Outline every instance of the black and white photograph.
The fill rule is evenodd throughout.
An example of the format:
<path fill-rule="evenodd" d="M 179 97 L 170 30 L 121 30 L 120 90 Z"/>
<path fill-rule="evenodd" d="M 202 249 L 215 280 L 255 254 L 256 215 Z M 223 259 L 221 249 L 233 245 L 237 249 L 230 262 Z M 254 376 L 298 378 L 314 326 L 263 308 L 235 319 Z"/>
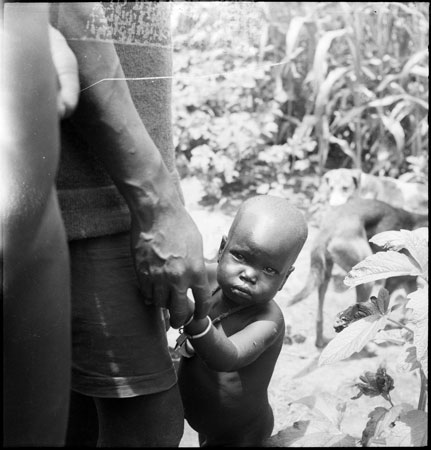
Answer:
<path fill-rule="evenodd" d="M 428 442 L 428 342 L 429 2 L 352 2 L 124 1 L 100 2 L 2 2 L 0 26 L 0 244 L 3 311 L 3 447 L 141 447 L 426 447 Z"/>

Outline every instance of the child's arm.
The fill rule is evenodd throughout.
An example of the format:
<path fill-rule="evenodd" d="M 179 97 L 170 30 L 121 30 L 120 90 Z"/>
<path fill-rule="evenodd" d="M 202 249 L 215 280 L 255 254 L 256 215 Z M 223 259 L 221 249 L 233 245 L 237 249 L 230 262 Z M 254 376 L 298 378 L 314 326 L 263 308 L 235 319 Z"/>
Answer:
<path fill-rule="evenodd" d="M 190 341 L 196 352 L 207 365 L 211 369 L 218 371 L 233 371 L 248 365 L 257 359 L 284 331 L 284 320 L 281 311 L 275 303 L 267 304 L 268 307 L 264 314 L 260 315 L 257 320 L 248 325 L 243 329 L 227 338 L 223 330 L 216 329 L 210 322 L 208 318 L 193 321 L 185 327 L 186 334 L 191 335 Z M 202 337 L 196 337 L 203 333 Z"/>

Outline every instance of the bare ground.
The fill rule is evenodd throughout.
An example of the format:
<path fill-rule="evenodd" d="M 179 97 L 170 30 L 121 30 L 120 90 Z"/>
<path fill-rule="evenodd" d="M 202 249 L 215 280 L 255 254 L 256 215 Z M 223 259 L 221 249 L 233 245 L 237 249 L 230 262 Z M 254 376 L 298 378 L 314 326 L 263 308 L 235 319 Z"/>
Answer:
<path fill-rule="evenodd" d="M 308 239 L 295 265 L 296 269 L 276 299 L 284 314 L 286 325 L 286 342 L 278 359 L 269 388 L 269 397 L 275 417 L 274 435 L 301 419 L 300 410 L 295 401 L 307 396 L 330 392 L 336 403 L 346 401 L 346 407 L 341 424 L 341 431 L 359 440 L 368 420 L 368 414 L 377 406 L 389 407 L 388 403 L 381 397 L 370 398 L 363 396 L 356 400 L 350 400 L 359 390 L 353 386 L 358 381 L 358 377 L 368 370 L 374 372 L 383 361 L 386 365 L 388 373 L 394 378 L 395 388 L 391 393 L 393 403 L 398 404 L 403 402 L 416 405 L 419 397 L 420 381 L 417 373 L 398 373 L 395 367 L 400 348 L 394 345 L 375 346 L 375 354 L 357 354 L 346 360 L 330 365 L 317 367 L 317 360 L 321 352 L 314 346 L 315 334 L 315 317 L 317 305 L 317 291 L 301 302 L 291 307 L 286 307 L 287 300 L 301 288 L 306 279 L 309 268 L 310 248 L 317 230 L 310 226 Z M 201 190 L 198 180 L 183 180 L 183 185 L 187 208 L 195 221 L 203 236 L 205 256 L 210 259 L 216 254 L 222 235 L 226 234 L 235 212 L 227 213 L 218 208 L 205 208 L 199 205 Z M 355 297 L 353 289 L 340 292 L 340 288 L 331 281 L 326 297 L 324 324 L 326 338 L 332 338 L 335 334 L 332 324 L 336 314 L 354 302 Z M 197 433 L 186 424 L 180 447 L 198 447 Z M 171 329 L 168 333 L 169 344 L 173 345 L 178 332 Z"/>

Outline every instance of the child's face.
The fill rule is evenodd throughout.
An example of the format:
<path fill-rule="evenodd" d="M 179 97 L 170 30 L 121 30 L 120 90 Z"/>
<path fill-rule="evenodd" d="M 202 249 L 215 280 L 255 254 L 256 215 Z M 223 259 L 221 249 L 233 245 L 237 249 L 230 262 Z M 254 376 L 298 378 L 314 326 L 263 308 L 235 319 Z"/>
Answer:
<path fill-rule="evenodd" d="M 293 269 L 292 264 L 296 258 L 297 254 L 295 250 L 297 244 L 291 240 L 281 245 L 279 239 L 272 233 L 257 227 L 244 227 L 239 224 L 233 234 L 228 240 L 224 237 L 219 253 L 219 262 L 217 270 L 217 280 L 225 296 L 230 300 L 238 304 L 254 304 L 265 303 L 272 299 L 283 286 L 288 276 Z"/>

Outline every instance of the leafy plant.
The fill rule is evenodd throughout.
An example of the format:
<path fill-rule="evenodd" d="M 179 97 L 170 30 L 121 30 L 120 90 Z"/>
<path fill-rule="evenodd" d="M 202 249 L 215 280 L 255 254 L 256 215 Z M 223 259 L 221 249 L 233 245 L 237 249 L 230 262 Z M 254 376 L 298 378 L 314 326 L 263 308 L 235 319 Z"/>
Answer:
<path fill-rule="evenodd" d="M 343 431 L 342 422 L 345 415 L 346 407 L 346 402 L 333 394 L 326 392 L 322 392 L 315 395 L 308 396 L 295 401 L 290 404 L 293 418 L 293 425 L 281 431 L 277 434 L 268 439 L 264 446 L 277 447 L 356 447 L 356 439 Z"/>
<path fill-rule="evenodd" d="M 321 172 L 327 161 L 330 150 L 337 148 L 345 154 L 344 164 L 352 164 L 369 172 L 397 176 L 407 170 L 406 158 L 410 155 L 417 157 L 427 154 L 428 138 L 427 123 L 428 105 L 426 100 L 428 96 L 428 29 L 429 17 L 428 8 L 417 2 L 398 3 L 392 2 L 377 4 L 373 2 L 345 3 L 321 2 L 311 2 L 307 5 L 300 3 L 293 7 L 289 4 L 268 4 L 268 15 L 279 31 L 285 35 L 285 66 L 280 69 L 278 86 L 286 90 L 287 116 L 294 111 L 297 104 L 302 102 L 306 107 L 301 119 L 314 117 L 313 134 L 318 142 L 319 166 Z M 278 18 L 282 9 L 289 10 L 289 14 L 283 15 L 291 22 L 283 24 Z"/>
<path fill-rule="evenodd" d="M 404 174 L 407 181 L 427 181 L 428 134 L 428 55 L 429 15 L 427 4 L 419 2 L 360 2 L 356 3 L 336 2 L 172 2 L 175 18 L 173 22 L 174 52 L 173 108 L 174 140 L 178 165 L 183 176 L 194 175 L 201 179 L 208 198 L 215 202 L 239 192 L 246 194 L 288 188 L 295 176 L 302 183 L 304 175 L 314 175 L 328 168 L 357 166 L 366 172 L 397 177 Z M 311 186 L 301 183 L 299 190 L 306 191 Z"/>
<path fill-rule="evenodd" d="M 426 445 L 426 422 L 428 354 L 428 228 L 420 228 L 412 231 L 405 230 L 382 232 L 369 240 L 385 250 L 371 255 L 355 266 L 346 276 L 345 283 L 351 286 L 396 276 L 417 276 L 420 284 L 417 290 L 409 294 L 406 307 L 412 311 L 407 324 L 401 323 L 391 317 L 391 313 L 396 310 L 396 305 L 391 305 L 388 293 L 384 288 L 380 289 L 378 297 L 371 297 L 370 301 L 350 308 L 349 313 L 339 315 L 339 333 L 322 352 L 319 359 L 319 365 L 329 364 L 346 358 L 359 351 L 370 341 L 381 341 L 403 343 L 398 365 L 399 370 L 404 371 L 420 370 L 421 388 L 417 409 L 403 405 L 393 405 L 389 393 L 394 387 L 393 380 L 381 366 L 374 375 L 369 371 L 361 377 L 362 383 L 358 383 L 359 394 L 354 399 L 362 395 L 374 396 L 380 395 L 391 403 L 390 409 L 378 407 L 369 416 L 369 421 L 362 437 L 362 445 Z M 397 325 L 399 329 L 386 329 L 389 323 Z"/>

